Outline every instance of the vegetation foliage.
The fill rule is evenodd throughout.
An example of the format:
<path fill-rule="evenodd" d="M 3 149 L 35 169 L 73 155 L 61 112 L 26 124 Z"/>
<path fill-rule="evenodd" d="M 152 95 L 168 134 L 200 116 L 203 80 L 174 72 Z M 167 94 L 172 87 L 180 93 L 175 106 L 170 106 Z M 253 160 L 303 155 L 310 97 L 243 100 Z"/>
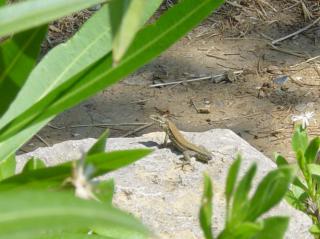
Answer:
<path fill-rule="evenodd" d="M 146 149 L 104 152 L 108 133 L 104 133 L 91 148 L 78 159 L 47 168 L 41 159 L 30 158 L 20 173 L 15 174 L 16 166 L 15 154 L 18 149 L 59 113 L 77 104 L 128 75 L 151 60 L 169 47 L 199 23 L 221 4 L 224 0 L 182 0 L 151 23 L 150 19 L 163 0 L 67 0 L 31 0 L 10 4 L 4 0 L 0 0 L 0 192 L 0 238 L 18 239 L 35 238 L 66 238 L 146 238 L 150 232 L 134 217 L 112 206 L 114 184 L 112 180 L 100 182 L 97 177 L 133 163 L 152 152 Z M 309 142 L 306 130 L 299 126 L 294 134 L 292 142 L 301 176 L 296 177 L 294 167 L 288 165 L 284 157 L 277 155 L 278 169 L 268 173 L 259 184 L 251 198 L 249 194 L 257 166 L 252 165 L 241 179 L 237 181 L 241 160 L 240 155 L 234 162 L 229 171 L 226 184 L 226 220 L 224 229 L 219 233 L 212 233 L 212 183 L 207 175 L 204 179 L 204 190 L 199 217 L 202 230 L 206 238 L 228 238 L 282 238 L 287 227 L 288 217 L 260 217 L 278 203 L 285 195 L 288 202 L 311 217 L 314 224 L 310 230 L 318 239 L 320 234 L 319 195 L 319 182 L 320 170 L 318 154 L 320 142 L 318 137 Z M 53 49 L 40 59 L 41 44 L 46 37 L 48 23 L 74 12 L 90 7 L 95 4 L 103 4 L 101 9 L 94 14 L 71 39 Z"/>
<path fill-rule="evenodd" d="M 52 167 L 45 167 L 41 159 L 30 159 L 20 174 L 14 175 L 16 166 L 15 155 L 16 151 L 54 117 L 61 112 L 75 105 L 123 78 L 145 64 L 166 49 L 200 22 L 222 3 L 222 0 L 203 0 L 199 1 L 185 0 L 168 10 L 151 24 L 147 23 L 162 1 L 122 0 L 31 0 L 8 4 L 5 0 L 0 0 L 0 93 L 1 97 L 0 110 L 0 212 L 0 238 L 138 238 L 148 235 L 148 231 L 141 223 L 131 216 L 113 207 L 111 203 L 114 185 L 112 181 L 98 182 L 96 177 L 127 165 L 150 153 L 150 150 L 136 150 L 104 152 L 107 134 L 103 134 L 94 146 L 79 159 Z M 45 38 L 48 23 L 76 11 L 104 2 L 101 9 L 90 18 L 74 36 L 65 43 L 54 48 L 39 61 L 40 45 Z"/>

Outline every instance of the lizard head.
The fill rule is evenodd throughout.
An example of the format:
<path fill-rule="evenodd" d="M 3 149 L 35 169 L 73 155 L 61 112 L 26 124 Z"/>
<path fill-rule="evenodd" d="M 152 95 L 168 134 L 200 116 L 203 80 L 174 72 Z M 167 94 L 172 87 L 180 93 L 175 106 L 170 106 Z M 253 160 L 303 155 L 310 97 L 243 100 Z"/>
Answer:
<path fill-rule="evenodd" d="M 167 121 L 168 120 L 164 117 L 159 115 L 150 115 L 150 119 L 151 119 L 156 122 L 160 124 L 161 125 L 166 123 Z"/>

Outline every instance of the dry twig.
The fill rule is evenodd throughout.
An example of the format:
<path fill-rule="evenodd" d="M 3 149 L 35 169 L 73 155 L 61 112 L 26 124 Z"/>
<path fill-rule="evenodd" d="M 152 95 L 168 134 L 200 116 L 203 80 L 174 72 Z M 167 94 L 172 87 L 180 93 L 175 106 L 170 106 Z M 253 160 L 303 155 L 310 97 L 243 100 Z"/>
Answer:
<path fill-rule="evenodd" d="M 52 146 L 38 134 L 35 134 L 35 137 L 43 143 L 48 147 Z"/>
<path fill-rule="evenodd" d="M 178 81 L 165 83 L 161 83 L 150 85 L 149 86 L 150 88 L 164 86 L 180 84 L 184 83 L 200 81 L 205 80 L 212 80 L 221 78 L 227 75 L 225 74 L 227 73 L 222 73 L 224 74 L 219 74 L 215 75 L 207 76 L 191 79 Z M 241 70 L 239 71 L 235 71 L 234 74 L 237 75 L 241 74 L 244 72 Z M 217 81 L 216 83 L 218 83 Z"/>
<path fill-rule="evenodd" d="M 311 62 L 319 58 L 320 58 L 320 55 L 313 57 L 308 59 L 305 61 L 299 63 L 292 66 L 290 66 L 290 68 L 294 68 L 303 64 Z"/>
<path fill-rule="evenodd" d="M 318 18 L 314 21 L 308 25 L 303 28 L 299 29 L 299 30 L 288 35 L 280 38 L 273 41 L 272 40 L 272 45 L 276 44 L 287 39 L 297 35 L 307 30 L 320 21 L 320 17 Z"/>
<path fill-rule="evenodd" d="M 113 124 L 104 123 L 100 124 L 89 124 L 75 125 L 71 125 L 70 128 L 74 128 L 87 127 L 110 127 L 127 126 L 143 126 L 147 124 L 148 123 L 123 123 Z"/>
<path fill-rule="evenodd" d="M 295 52 L 288 49 L 280 48 L 268 43 L 268 47 L 269 46 L 274 50 L 284 53 L 292 55 L 303 58 L 306 58 L 307 56 L 301 53 Z"/>
<path fill-rule="evenodd" d="M 149 123 L 147 124 L 137 128 L 136 129 L 129 132 L 121 136 L 122 137 L 127 137 L 142 130 L 144 130 L 144 129 L 149 127 L 155 123 Z"/>

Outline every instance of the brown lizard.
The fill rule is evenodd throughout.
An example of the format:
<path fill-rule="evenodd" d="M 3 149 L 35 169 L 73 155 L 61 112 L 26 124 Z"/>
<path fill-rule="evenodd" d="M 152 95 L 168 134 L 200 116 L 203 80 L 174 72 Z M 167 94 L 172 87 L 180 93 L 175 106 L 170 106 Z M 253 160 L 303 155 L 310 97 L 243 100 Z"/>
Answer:
<path fill-rule="evenodd" d="M 156 115 L 151 115 L 150 118 L 159 124 L 159 126 L 163 129 L 166 134 L 164 142 L 164 146 L 167 146 L 168 139 L 170 139 L 174 147 L 178 150 L 183 153 L 185 160 L 189 162 L 192 156 L 196 158 L 196 160 L 206 163 L 210 160 L 212 159 L 212 154 L 208 150 L 201 146 L 198 146 L 188 141 L 181 133 L 174 123 L 168 119 L 164 117 Z"/>

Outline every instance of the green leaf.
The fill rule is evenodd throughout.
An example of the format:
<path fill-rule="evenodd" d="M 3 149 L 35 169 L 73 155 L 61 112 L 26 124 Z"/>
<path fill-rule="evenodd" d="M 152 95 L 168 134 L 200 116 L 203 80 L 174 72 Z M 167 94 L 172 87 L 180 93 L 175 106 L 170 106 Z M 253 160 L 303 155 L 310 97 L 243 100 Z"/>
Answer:
<path fill-rule="evenodd" d="M 89 150 L 87 153 L 87 155 L 91 155 L 99 153 L 105 152 L 106 142 L 107 139 L 109 135 L 109 130 L 107 130 L 102 134 L 101 135 L 95 143 Z"/>
<path fill-rule="evenodd" d="M 40 159 L 32 157 L 33 158 L 28 159 L 28 160 L 24 167 L 23 168 L 22 172 L 26 172 L 31 171 L 42 168 L 45 168 L 46 166 L 44 162 Z"/>
<path fill-rule="evenodd" d="M 233 203 L 231 213 L 231 220 L 228 224 L 236 224 L 242 221 L 247 215 L 249 206 L 248 195 L 251 188 L 251 186 L 252 180 L 256 172 L 257 167 L 255 163 L 249 169 L 240 181 L 235 191 L 233 199 Z"/>
<path fill-rule="evenodd" d="M 54 115 L 76 104 L 92 95 L 98 91 L 114 83 L 120 79 L 146 63 L 166 49 L 193 27 L 208 15 L 224 1 L 220 0 L 205 0 L 196 3 L 192 0 L 186 0 L 172 8 L 160 17 L 156 23 L 149 26 L 139 32 L 127 53 L 121 62 L 116 67 L 112 67 L 112 56 L 108 55 L 92 66 L 63 84 L 29 110 L 24 113 L 5 127 L 0 132 L 0 141 L 1 141 L 19 132 L 24 128 Z M 179 19 L 179 21 L 172 21 L 172 19 Z"/>
<path fill-rule="evenodd" d="M 6 6 L 6 0 L 0 0 L 0 7 L 4 6 L 5 4 Z"/>
<path fill-rule="evenodd" d="M 310 173 L 310 174 L 320 176 L 320 165 L 316 164 L 308 164 L 307 166 Z"/>
<path fill-rule="evenodd" d="M 294 179 L 293 184 L 294 185 L 301 188 L 302 190 L 307 191 L 308 191 L 308 189 L 306 185 L 296 176 Z"/>
<path fill-rule="evenodd" d="M 133 0 L 129 1 L 125 0 L 119 0 L 115 1 L 112 1 L 108 4 L 110 9 L 110 15 L 113 37 L 113 58 L 115 62 L 119 62 L 127 50 L 134 38 L 136 34 L 147 20 L 152 16 L 155 11 L 161 4 L 162 0 Z"/>
<path fill-rule="evenodd" d="M 2 180 L 6 178 L 10 177 L 15 174 L 16 166 L 16 162 L 15 155 L 13 154 L 11 155 L 5 159 L 1 161 L 0 162 L 0 180 Z"/>
<path fill-rule="evenodd" d="M 227 204 L 227 208 L 229 208 L 229 204 L 233 193 L 237 178 L 240 167 L 241 161 L 241 156 L 239 155 L 237 155 L 236 159 L 232 164 L 229 169 L 229 170 L 226 183 L 226 188 L 225 192 Z"/>
<path fill-rule="evenodd" d="M 294 134 L 292 138 L 292 146 L 293 150 L 297 153 L 300 149 L 304 153 L 308 145 L 308 136 L 306 130 L 299 126 L 300 127 L 296 127 Z"/>
<path fill-rule="evenodd" d="M 37 60 L 40 51 L 40 47 L 45 35 L 47 31 L 47 26 L 43 27 L 40 27 L 14 35 L 12 38 L 6 41 L 0 45 L 0 90 L 1 94 L 0 109 L 0 117 L 5 112 L 12 102 L 24 84 L 29 74 L 33 68 Z"/>
<path fill-rule="evenodd" d="M 26 187 L 39 188 L 50 188 L 61 187 L 64 180 L 70 176 L 73 169 L 72 162 L 67 162 L 57 166 L 39 169 L 37 170 L 25 172 L 14 176 L 0 182 L 0 191 L 7 190 L 20 190 Z M 117 169 L 128 165 L 136 161 L 149 154 L 152 151 L 148 149 L 136 149 L 134 150 L 116 151 L 97 154 L 90 156 L 86 158 L 86 163 L 91 164 L 96 170 L 94 176 L 99 176 Z"/>
<path fill-rule="evenodd" d="M 87 164 L 91 164 L 95 167 L 95 172 L 93 176 L 99 176 L 126 166 L 144 157 L 152 152 L 152 150 L 148 149 L 140 149 L 138 150 L 126 150 L 100 153 L 92 155 L 86 157 L 86 162 Z"/>
<path fill-rule="evenodd" d="M 276 163 L 278 167 L 285 166 L 289 165 L 289 164 L 286 159 L 282 156 L 278 154 L 277 154 L 275 158 L 276 158 Z M 302 181 L 296 176 L 293 182 L 293 184 L 301 188 L 306 191 L 308 191 L 308 190 L 304 183 L 302 183 Z"/>
<path fill-rule="evenodd" d="M 0 199 L 0 209 L 1 213 L 0 228 L 0 238 L 13 239 L 33 239 L 41 236 L 46 232 L 61 234 L 61 230 L 67 231 L 71 231 L 98 226 L 111 227 L 115 226 L 123 228 L 125 230 L 130 230 L 146 234 L 147 232 L 146 228 L 133 217 L 110 206 L 93 201 L 87 201 L 79 199 L 68 193 L 44 191 L 35 191 L 30 189 L 26 191 L 12 192 L 2 192 Z"/>
<path fill-rule="evenodd" d="M 129 239 L 127 238 L 134 239 L 145 239 L 150 238 L 144 234 L 137 232 L 132 232 L 132 230 L 125 230 L 122 228 L 115 226 L 111 227 L 98 227 L 90 228 L 94 231 L 93 232 L 99 235 L 103 236 L 103 238 L 115 239 Z"/>
<path fill-rule="evenodd" d="M 50 51 L 42 60 L 32 72 L 23 88 L 4 116 L 0 118 L 0 128 L 16 117 L 30 107 L 56 87 L 78 72 L 78 71 L 87 67 L 111 51 L 112 46 L 109 19 L 109 14 L 107 6 L 103 6 L 100 10 L 84 23 L 82 27 L 67 43 L 61 44 Z M 54 117 L 49 118 L 39 122 L 27 129 L 19 131 L 19 132 L 5 141 L 0 143 L 0 160 L 13 153 Z M 39 84 L 40 80 L 43 84 Z"/>
<path fill-rule="evenodd" d="M 48 23 L 54 20 L 80 10 L 105 1 L 106 0 L 67 0 L 69 1 L 61 0 L 30 0 L 22 2 L 11 5 L 7 5 L 1 8 L 0 9 L 0 36 L 3 36 L 12 34 Z"/>
<path fill-rule="evenodd" d="M 285 195 L 288 190 L 289 186 L 293 180 L 295 176 L 296 170 L 289 166 L 284 166 L 268 173 L 263 179 L 258 186 L 256 191 L 250 201 L 250 206 L 247 215 L 247 220 L 252 221 L 256 220 L 260 216 L 267 211 L 280 202 Z"/>
<path fill-rule="evenodd" d="M 319 150 L 320 144 L 320 138 L 318 137 L 316 137 L 310 142 L 305 152 L 306 163 L 308 164 L 313 163 L 315 162 L 317 158 L 317 154 Z"/>
<path fill-rule="evenodd" d="M 292 187 L 290 191 L 289 189 L 285 197 L 285 199 L 289 205 L 290 204 L 293 207 L 305 213 L 306 213 L 306 211 L 305 202 L 308 197 L 308 194 L 304 191 L 302 190 L 298 187 Z"/>
<path fill-rule="evenodd" d="M 54 118 L 52 117 L 48 119 L 35 124 L 28 128 L 19 132 L 13 136 L 6 140 L 2 142 L 0 142 L 0 161 L 5 159 L 8 155 L 15 154 L 16 150 L 20 147 L 37 132 L 47 123 L 48 123 Z"/>
<path fill-rule="evenodd" d="M 281 155 L 280 154 L 276 154 L 275 159 L 276 159 L 276 163 L 278 167 L 282 166 L 287 165 L 289 164 L 287 160 Z"/>
<path fill-rule="evenodd" d="M 94 186 L 94 192 L 95 196 L 100 200 L 98 201 L 104 202 L 110 204 L 112 204 L 112 201 L 115 188 L 114 181 L 112 178 L 111 180 L 103 181 L 99 181 L 99 183 L 98 184 Z"/>
<path fill-rule="evenodd" d="M 314 224 L 309 228 L 309 232 L 314 235 L 320 235 L 320 225 Z"/>
<path fill-rule="evenodd" d="M 289 218 L 287 217 L 270 217 L 263 220 L 263 229 L 252 238 L 255 239 L 280 239 L 284 238 L 285 233 L 288 227 L 289 222 Z"/>
<path fill-rule="evenodd" d="M 204 235 L 206 239 L 213 239 L 212 228 L 211 230 L 212 222 L 212 199 L 213 195 L 212 188 L 212 184 L 211 180 L 209 176 L 205 174 L 204 177 L 204 189 L 201 201 L 200 211 L 199 213 L 200 225 Z"/>
<path fill-rule="evenodd" d="M 300 150 L 299 149 L 296 153 L 296 157 L 299 167 L 303 174 L 306 180 L 308 180 L 310 176 L 310 174 L 309 170 L 307 166 L 306 160 L 302 151 Z"/>
<path fill-rule="evenodd" d="M 218 239 L 245 239 L 252 238 L 258 232 L 262 230 L 262 225 L 261 223 L 245 222 L 241 222 L 240 224 L 234 225 L 229 225 L 231 226 L 226 228 L 219 234 Z"/>
<path fill-rule="evenodd" d="M 238 239 L 244 239 L 251 238 L 263 229 L 263 227 L 261 223 L 245 222 L 243 223 L 240 224 L 240 225 L 233 229 L 233 238 Z"/>
<path fill-rule="evenodd" d="M 47 233 L 44 237 L 36 238 L 39 239 L 109 239 L 103 236 L 93 235 L 88 235 L 88 232 L 84 233 L 76 233 L 62 232 L 59 234 L 51 235 L 47 235 Z M 112 238 L 108 238 L 110 239 Z"/>
<path fill-rule="evenodd" d="M 84 23 L 84 24 L 76 34 L 67 42 L 59 45 L 47 53 L 30 75 L 26 83 L 13 103 L 7 112 L 0 120 L 0 128 L 26 110 L 46 95 L 55 88 L 60 85 L 68 79 L 87 67 L 107 54 L 112 49 L 111 30 L 109 19 L 109 12 L 107 6 L 103 6 L 100 10 Z M 43 84 L 39 84 L 40 79 Z"/>

